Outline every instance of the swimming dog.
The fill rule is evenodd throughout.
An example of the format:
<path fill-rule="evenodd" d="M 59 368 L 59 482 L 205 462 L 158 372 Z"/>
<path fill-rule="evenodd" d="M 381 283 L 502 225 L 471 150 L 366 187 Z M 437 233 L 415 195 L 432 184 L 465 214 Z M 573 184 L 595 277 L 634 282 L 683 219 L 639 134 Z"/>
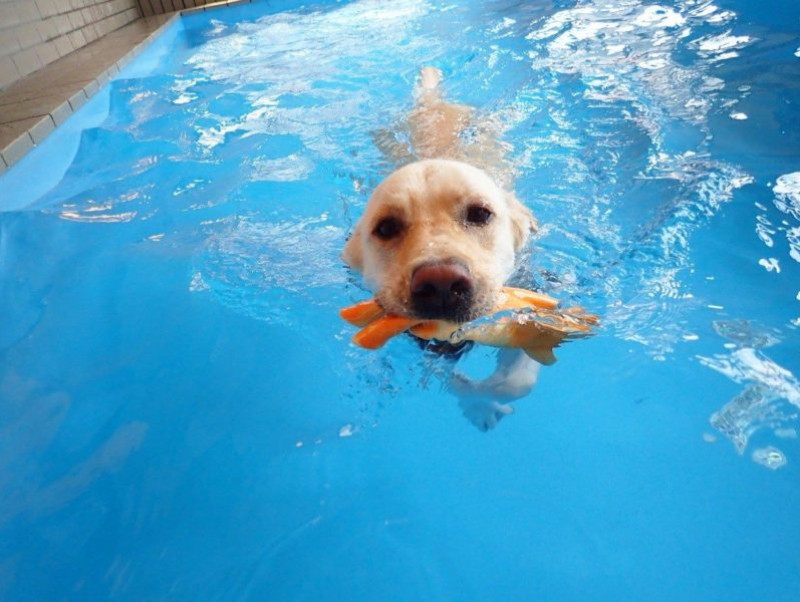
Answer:
<path fill-rule="evenodd" d="M 536 227 L 534 216 L 501 181 L 488 175 L 486 167 L 492 165 L 494 173 L 508 174 L 502 163 L 504 148 L 492 134 L 491 128 L 475 126 L 473 108 L 445 101 L 441 91 L 442 71 L 429 67 L 422 69 L 415 93 L 415 105 L 403 124 L 413 150 L 403 146 L 393 134 L 385 131 L 376 135 L 376 143 L 399 167 L 377 186 L 344 249 L 343 260 L 361 275 L 386 313 L 429 319 L 441 319 L 463 323 L 487 314 L 495 304 L 499 290 L 515 270 L 517 257 Z M 539 365 L 520 350 L 501 350 L 496 371 L 486 379 L 477 382 L 455 372 L 449 386 L 457 394 L 467 417 L 483 431 L 493 427 L 502 417 L 514 410 L 505 402 L 528 395 L 537 381 Z M 464 133 L 472 129 L 472 144 L 464 143 Z"/>

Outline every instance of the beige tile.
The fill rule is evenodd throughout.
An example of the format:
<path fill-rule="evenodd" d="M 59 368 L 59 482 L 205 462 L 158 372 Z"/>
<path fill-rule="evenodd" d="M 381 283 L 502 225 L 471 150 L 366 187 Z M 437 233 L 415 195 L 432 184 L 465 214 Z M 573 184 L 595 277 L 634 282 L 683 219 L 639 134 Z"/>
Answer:
<path fill-rule="evenodd" d="M 53 17 L 57 30 L 59 34 L 66 34 L 72 31 L 72 26 L 67 14 L 63 14 Z"/>
<path fill-rule="evenodd" d="M 22 23 L 29 23 L 41 19 L 41 16 L 35 3 L 30 0 L 23 0 L 25 1 L 15 3 L 17 7 L 16 9 Z"/>
<path fill-rule="evenodd" d="M 89 17 L 86 19 L 91 22 L 96 22 L 102 18 L 102 11 L 98 6 L 94 5 L 90 5 L 84 10 L 88 11 Z"/>
<path fill-rule="evenodd" d="M 83 18 L 80 10 L 76 10 L 67 14 L 70 23 L 73 30 L 82 28 L 86 24 Z"/>
<path fill-rule="evenodd" d="M 110 76 L 105 72 L 102 73 L 96 77 L 95 82 L 97 84 L 98 88 L 103 86 L 109 82 L 110 78 Z"/>
<path fill-rule="evenodd" d="M 53 132 L 56 126 L 51 116 L 49 114 L 45 116 L 31 128 L 29 129 L 29 133 L 35 144 L 40 144 L 49 134 Z"/>
<path fill-rule="evenodd" d="M 76 111 L 87 102 L 87 97 L 85 93 L 82 89 L 69 98 L 69 103 L 75 112 Z"/>
<path fill-rule="evenodd" d="M 42 117 L 50 112 L 54 98 L 47 96 L 37 98 L 32 98 L 24 102 L 10 105 L 3 105 L 0 115 L 0 123 L 7 124 L 29 118 L 36 117 Z"/>
<path fill-rule="evenodd" d="M 104 36 L 110 33 L 113 29 L 112 24 L 110 18 L 105 18 L 95 23 L 96 30 L 100 36 Z"/>
<path fill-rule="evenodd" d="M 54 42 L 47 42 L 39 44 L 36 48 L 37 52 L 43 66 L 44 66 L 53 62 L 59 58 L 59 54 L 57 50 Z"/>
<path fill-rule="evenodd" d="M 4 28 L 11 28 L 17 25 L 21 22 L 19 14 L 14 4 L 0 2 L 0 23 L 2 23 Z"/>
<path fill-rule="evenodd" d="M 0 150 L 6 147 L 22 134 L 28 131 L 28 129 L 37 123 L 40 118 L 36 117 L 7 124 L 0 124 Z"/>
<path fill-rule="evenodd" d="M 2 57 L 0 60 L 0 90 L 18 79 L 20 76 L 16 66 L 11 57 Z"/>
<path fill-rule="evenodd" d="M 67 86 L 70 84 L 75 84 L 79 88 L 81 88 L 93 78 L 93 71 L 88 69 L 80 68 L 74 68 L 51 76 L 50 80 L 52 84 Z"/>
<path fill-rule="evenodd" d="M 58 37 L 59 33 L 55 20 L 51 18 L 47 18 L 37 23 L 36 26 L 42 41 L 48 41 Z"/>
<path fill-rule="evenodd" d="M 23 79 L 19 81 L 0 93 L 0 121 L 2 121 L 3 111 L 11 105 L 15 105 L 39 98 L 42 95 L 39 90 L 31 90 L 26 87 L 22 88 L 17 84 L 27 81 Z"/>
<path fill-rule="evenodd" d="M 59 10 L 57 6 L 58 3 L 57 0 L 35 0 L 35 4 L 36 4 L 42 17 L 50 17 L 58 14 Z"/>
<path fill-rule="evenodd" d="M 21 48 L 12 29 L 0 31 L 0 56 L 10 56 L 21 50 Z"/>
<path fill-rule="evenodd" d="M 137 8 L 130 8 L 124 12 L 124 21 L 126 25 L 136 20 L 141 16 Z"/>
<path fill-rule="evenodd" d="M 71 106 L 68 101 L 63 102 L 51 111 L 50 115 L 56 125 L 59 126 L 63 123 L 72 115 L 73 111 Z"/>
<path fill-rule="evenodd" d="M 62 58 L 69 54 L 74 50 L 68 36 L 64 35 L 55 39 L 54 42 L 57 51 Z"/>
<path fill-rule="evenodd" d="M 34 144 L 32 139 L 26 130 L 21 133 L 0 147 L 0 154 L 5 162 L 9 167 L 13 165 L 33 148 Z M 3 139 L 2 132 L 0 132 L 0 142 Z"/>
<path fill-rule="evenodd" d="M 98 39 L 100 36 L 94 24 L 89 24 L 82 28 L 81 31 L 87 43 L 91 43 Z"/>
<path fill-rule="evenodd" d="M 93 80 L 87 84 L 82 88 L 87 98 L 91 98 L 99 89 L 99 85 L 97 80 Z"/>
<path fill-rule="evenodd" d="M 21 49 L 31 48 L 42 41 L 42 38 L 37 28 L 37 23 L 29 23 L 18 27 L 14 30 L 16 38 Z"/>
<path fill-rule="evenodd" d="M 131 51 L 120 58 L 115 64 L 119 72 L 123 69 L 132 61 L 134 57 Z"/>
<path fill-rule="evenodd" d="M 82 47 L 86 45 L 86 41 L 81 31 L 74 31 L 67 35 L 74 48 L 78 48 Z"/>
<path fill-rule="evenodd" d="M 30 48 L 12 55 L 12 59 L 15 64 L 18 71 L 23 77 L 41 68 L 42 64 L 34 48 Z"/>

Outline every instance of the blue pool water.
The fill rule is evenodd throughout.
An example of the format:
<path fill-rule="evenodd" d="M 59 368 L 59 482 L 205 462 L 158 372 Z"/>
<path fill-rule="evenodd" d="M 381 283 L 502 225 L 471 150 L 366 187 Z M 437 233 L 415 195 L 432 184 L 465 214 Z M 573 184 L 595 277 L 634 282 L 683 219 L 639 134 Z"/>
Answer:
<path fill-rule="evenodd" d="M 16 600 L 800 600 L 800 381 L 800 5 L 791 1 L 687 0 L 656 5 L 634 0 L 444 2 L 378 0 L 328 4 L 262 3 L 182 19 L 53 136 L 0 180 L 0 599 Z M 563 346 L 531 395 L 488 433 L 474 428 L 444 384 L 452 366 L 401 337 L 376 353 L 354 348 L 336 310 L 369 295 L 338 259 L 341 247 L 376 183 L 393 169 L 373 144 L 373 133 L 398 123 L 411 105 L 411 89 L 421 65 L 440 66 L 448 98 L 473 105 L 502 130 L 519 194 L 542 224 L 518 280 L 603 317 L 597 337 Z M 458 367 L 478 375 L 491 367 L 493 353 L 476 347 Z"/>

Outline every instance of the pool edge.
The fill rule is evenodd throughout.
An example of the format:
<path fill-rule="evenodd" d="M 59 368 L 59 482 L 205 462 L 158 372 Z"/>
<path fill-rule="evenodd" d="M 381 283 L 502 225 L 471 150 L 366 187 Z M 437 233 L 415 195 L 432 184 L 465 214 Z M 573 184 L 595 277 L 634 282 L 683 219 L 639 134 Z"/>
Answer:
<path fill-rule="evenodd" d="M 159 36 L 182 15 L 179 11 L 160 19 L 164 20 L 141 41 L 136 44 L 120 58 L 47 113 L 30 119 L 31 125 L 0 150 L 0 176 L 15 165 L 37 146 L 43 142 L 58 127 L 92 98 L 106 84 L 118 73 L 139 55 Z M 153 20 L 153 16 L 139 20 Z"/>
<path fill-rule="evenodd" d="M 44 115 L 30 118 L 30 125 L 12 140 L 0 149 L 0 176 L 2 176 L 36 147 L 43 142 L 65 121 L 91 99 L 118 73 L 138 56 L 168 28 L 183 16 L 208 11 L 217 10 L 240 4 L 249 4 L 253 0 L 221 0 L 203 6 L 176 11 L 168 15 L 156 17 L 144 17 L 140 20 L 161 18 L 163 22 L 109 67 Z"/>

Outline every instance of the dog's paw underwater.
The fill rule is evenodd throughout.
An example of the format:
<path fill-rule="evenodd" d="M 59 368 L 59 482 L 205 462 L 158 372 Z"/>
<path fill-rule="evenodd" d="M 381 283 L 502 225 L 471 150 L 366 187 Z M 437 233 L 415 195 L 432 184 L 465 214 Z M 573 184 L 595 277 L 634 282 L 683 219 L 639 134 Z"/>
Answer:
<path fill-rule="evenodd" d="M 407 331 L 420 338 L 427 340 L 435 339 L 456 344 L 466 341 L 471 341 L 494 347 L 523 349 L 532 359 L 548 366 L 557 360 L 552 350 L 565 341 L 591 336 L 593 327 L 599 322 L 597 316 L 587 313 L 580 307 L 559 309 L 557 300 L 546 295 L 519 288 L 502 287 L 500 298 L 491 315 L 465 324 L 458 324 L 442 320 L 429 320 L 399 316 L 387 315 L 376 301 L 370 300 L 342 309 L 340 315 L 344 320 L 362 329 L 352 337 L 354 343 L 367 349 L 381 348 L 392 337 Z"/>

